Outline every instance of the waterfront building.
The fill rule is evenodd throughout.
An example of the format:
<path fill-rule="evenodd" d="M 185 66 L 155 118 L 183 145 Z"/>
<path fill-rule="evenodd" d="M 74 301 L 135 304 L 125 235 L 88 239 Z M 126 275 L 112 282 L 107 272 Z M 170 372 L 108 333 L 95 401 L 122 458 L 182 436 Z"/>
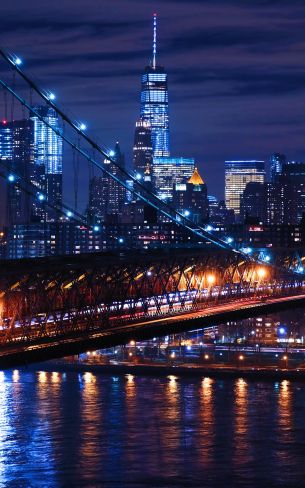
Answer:
<path fill-rule="evenodd" d="M 225 161 L 225 199 L 226 207 L 233 210 L 238 218 L 240 215 L 240 199 L 248 183 L 250 182 L 265 183 L 265 165 L 264 161 L 252 160 L 238 160 L 236 161 Z"/>

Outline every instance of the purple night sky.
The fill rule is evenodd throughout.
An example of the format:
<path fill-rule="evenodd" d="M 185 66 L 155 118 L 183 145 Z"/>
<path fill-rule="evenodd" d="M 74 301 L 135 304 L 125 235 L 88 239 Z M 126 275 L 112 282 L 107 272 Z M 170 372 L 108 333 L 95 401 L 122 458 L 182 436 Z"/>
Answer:
<path fill-rule="evenodd" d="M 27 72 L 39 78 L 42 86 L 52 89 L 57 95 L 58 101 L 87 123 L 90 133 L 109 147 L 118 141 L 130 161 L 135 120 L 139 117 L 140 99 L 140 76 L 151 55 L 152 13 L 158 12 L 158 60 L 167 70 L 169 78 L 171 149 L 173 156 L 194 156 L 211 193 L 222 198 L 224 182 L 224 159 L 257 158 L 267 159 L 272 152 L 285 152 L 290 159 L 305 159 L 304 143 L 305 125 L 305 0 L 250 1 L 242 0 L 68 0 L 48 2 L 37 0 L 15 0 L 0 3 L 0 30 L 1 44 L 24 59 Z"/>

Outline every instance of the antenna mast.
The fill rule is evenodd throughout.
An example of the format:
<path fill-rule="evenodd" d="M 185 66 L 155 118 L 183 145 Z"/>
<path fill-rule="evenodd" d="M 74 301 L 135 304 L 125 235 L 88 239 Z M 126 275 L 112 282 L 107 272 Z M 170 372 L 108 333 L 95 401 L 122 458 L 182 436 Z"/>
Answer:
<path fill-rule="evenodd" d="M 152 68 L 155 69 L 156 69 L 156 60 L 157 42 L 157 15 L 156 12 L 153 16 L 153 57 Z"/>

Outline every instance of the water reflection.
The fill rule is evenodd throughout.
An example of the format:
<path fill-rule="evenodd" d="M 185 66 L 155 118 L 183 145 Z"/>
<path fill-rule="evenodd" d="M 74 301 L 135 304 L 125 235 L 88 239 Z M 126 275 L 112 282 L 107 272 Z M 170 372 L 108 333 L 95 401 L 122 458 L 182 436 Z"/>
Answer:
<path fill-rule="evenodd" d="M 201 383 L 200 406 L 200 416 L 201 456 L 200 461 L 205 468 L 209 468 L 213 461 L 213 457 L 214 453 L 213 450 L 215 439 L 215 432 L 214 427 L 215 418 L 214 414 L 213 395 L 213 390 L 214 380 L 210 378 L 204 378 Z"/>
<path fill-rule="evenodd" d="M 84 482 L 88 482 L 92 477 L 95 478 L 98 474 L 100 468 L 98 444 L 97 441 L 97 433 L 100 429 L 102 424 L 102 398 L 100 392 L 99 385 L 94 374 L 87 372 L 81 376 L 81 399 L 80 422 L 79 431 L 81 435 L 80 437 L 78 462 L 79 464 L 77 470 L 79 478 Z"/>
<path fill-rule="evenodd" d="M 233 463 L 240 466 L 250 463 L 251 459 L 251 443 L 249 442 L 248 429 L 249 414 L 248 409 L 248 382 L 241 378 L 236 381 L 234 391 L 235 395 L 234 406 L 234 424 L 233 447 Z"/>

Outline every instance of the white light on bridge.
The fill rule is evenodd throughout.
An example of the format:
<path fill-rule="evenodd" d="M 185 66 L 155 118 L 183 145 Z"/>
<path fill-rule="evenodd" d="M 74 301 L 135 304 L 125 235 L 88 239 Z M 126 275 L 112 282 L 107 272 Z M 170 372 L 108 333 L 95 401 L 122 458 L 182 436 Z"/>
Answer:
<path fill-rule="evenodd" d="M 86 124 L 82 123 L 79 125 L 79 129 L 82 131 L 86 130 L 87 128 Z"/>
<path fill-rule="evenodd" d="M 53 101 L 57 98 L 56 97 L 54 93 L 49 93 L 48 95 L 48 99 L 51 101 Z"/>
<path fill-rule="evenodd" d="M 22 65 L 22 61 L 19 57 L 15 57 L 14 61 L 13 61 L 15 65 L 19 66 Z"/>
<path fill-rule="evenodd" d="M 45 196 L 41 193 L 40 192 L 37 196 L 39 201 L 44 201 L 45 200 Z"/>
<path fill-rule="evenodd" d="M 10 182 L 14 182 L 15 180 L 15 176 L 11 174 L 8 176 L 8 181 Z"/>

